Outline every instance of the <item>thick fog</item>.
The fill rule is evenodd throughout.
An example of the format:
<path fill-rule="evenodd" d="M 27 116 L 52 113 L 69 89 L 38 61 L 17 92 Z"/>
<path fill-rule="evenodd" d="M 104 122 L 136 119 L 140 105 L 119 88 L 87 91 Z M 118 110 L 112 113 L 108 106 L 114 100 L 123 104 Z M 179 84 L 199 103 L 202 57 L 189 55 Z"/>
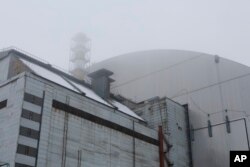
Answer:
<path fill-rule="evenodd" d="M 84 32 L 91 40 L 91 56 L 92 62 L 97 62 L 120 54 L 142 50 L 159 49 L 176 49 L 197 51 L 214 54 L 234 60 L 250 66 L 250 0 L 148 0 L 107 0 L 103 1 L 97 0 L 76 0 L 72 1 L 62 0 L 45 0 L 41 1 L 27 0 L 0 0 L 0 48 L 11 46 L 15 46 L 29 52 L 50 62 L 66 69 L 68 68 L 68 63 L 71 37 L 78 32 Z"/>

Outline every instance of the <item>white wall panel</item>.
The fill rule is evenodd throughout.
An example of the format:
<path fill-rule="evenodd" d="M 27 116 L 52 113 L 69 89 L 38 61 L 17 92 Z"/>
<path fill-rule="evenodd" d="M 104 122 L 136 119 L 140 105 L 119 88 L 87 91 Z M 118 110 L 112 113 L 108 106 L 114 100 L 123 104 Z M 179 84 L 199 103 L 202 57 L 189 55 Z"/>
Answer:
<path fill-rule="evenodd" d="M 20 79 L 15 79 L 10 82 L 10 81 L 6 82 L 9 84 L 1 85 L 0 88 L 0 101 L 7 99 L 8 100 L 7 105 L 7 107 L 0 109 L 0 161 L 3 162 L 9 163 L 11 167 L 13 167 L 14 166 L 17 143 L 19 131 L 20 118 L 21 112 L 23 95 L 24 91 L 24 78 L 18 78 Z"/>

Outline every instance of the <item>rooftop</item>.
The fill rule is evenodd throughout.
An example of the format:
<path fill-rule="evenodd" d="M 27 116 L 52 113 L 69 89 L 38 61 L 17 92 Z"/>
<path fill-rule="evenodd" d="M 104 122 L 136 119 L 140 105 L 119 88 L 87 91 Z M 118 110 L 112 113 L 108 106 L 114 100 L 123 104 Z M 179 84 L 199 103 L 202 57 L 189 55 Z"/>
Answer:
<path fill-rule="evenodd" d="M 91 89 L 91 85 L 82 81 L 77 79 L 68 73 L 52 65 L 47 62 L 33 56 L 19 49 L 15 48 L 7 48 L 9 49 L 2 50 L 0 53 L 0 61 L 5 58 L 9 56 L 14 56 L 20 60 L 24 65 L 30 69 L 30 72 L 35 74 L 52 82 L 64 87 L 65 88 L 70 90 L 87 97 L 102 104 L 117 110 L 123 113 L 139 120 L 143 121 L 144 120 L 127 107 L 114 99 L 105 100 L 99 96 Z M 105 68 L 103 71 L 105 72 Z"/>

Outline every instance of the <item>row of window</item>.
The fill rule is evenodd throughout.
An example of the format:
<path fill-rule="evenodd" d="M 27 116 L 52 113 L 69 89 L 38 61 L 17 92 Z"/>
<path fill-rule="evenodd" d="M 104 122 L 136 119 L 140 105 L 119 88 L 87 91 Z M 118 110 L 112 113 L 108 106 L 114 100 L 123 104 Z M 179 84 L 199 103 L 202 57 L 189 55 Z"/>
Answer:
<path fill-rule="evenodd" d="M 25 109 L 22 110 L 22 116 L 21 114 L 22 117 L 39 123 L 41 122 L 41 115 Z"/>
<path fill-rule="evenodd" d="M 36 157 L 37 155 L 37 149 L 32 147 L 27 146 L 20 144 L 18 144 L 17 151 L 17 153 L 33 157 Z"/>
<path fill-rule="evenodd" d="M 38 97 L 28 93 L 25 93 L 24 96 L 24 101 L 31 102 L 29 103 L 35 104 L 41 106 L 42 106 L 43 102 L 43 98 Z"/>
<path fill-rule="evenodd" d="M 35 139 L 38 139 L 39 137 L 39 131 L 34 130 L 29 128 L 23 127 L 21 125 L 20 129 L 20 133 L 19 131 L 20 135 Z"/>
<path fill-rule="evenodd" d="M 18 144 L 17 151 L 17 153 L 32 157 L 37 157 L 38 149 L 24 145 L 20 144 Z M 34 130 L 29 128 L 20 126 L 20 130 L 19 134 L 23 136 L 38 140 L 39 138 L 39 131 Z M 25 109 L 22 109 L 21 117 L 26 119 L 31 120 L 35 122 L 41 123 L 41 115 Z M 39 97 L 37 97 L 28 93 L 25 93 L 24 96 L 24 101 L 37 105 L 42 106 L 43 102 L 43 99 Z M 31 166 L 19 163 L 15 163 L 15 167 L 33 167 Z"/>
<path fill-rule="evenodd" d="M 15 167 L 33 167 L 28 165 L 17 163 L 15 163 Z"/>

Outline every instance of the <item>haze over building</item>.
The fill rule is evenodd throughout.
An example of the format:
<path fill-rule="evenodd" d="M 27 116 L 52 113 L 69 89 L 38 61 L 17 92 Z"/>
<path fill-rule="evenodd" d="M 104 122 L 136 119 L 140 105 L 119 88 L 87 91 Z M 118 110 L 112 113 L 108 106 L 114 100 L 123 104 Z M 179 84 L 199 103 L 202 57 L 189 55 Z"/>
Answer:
<path fill-rule="evenodd" d="M 68 74 L 43 61 L 37 59 L 27 53 L 15 48 L 11 48 L 0 52 L 0 141 L 0 164 L 5 166 L 16 167 L 72 167 L 79 166 L 98 167 L 118 167 L 133 167 L 142 166 L 146 167 L 170 165 L 178 167 L 191 166 L 191 155 L 189 135 L 189 125 L 187 111 L 185 107 L 165 97 L 161 98 L 152 98 L 140 103 L 135 103 L 119 95 L 118 97 L 110 92 L 110 84 L 114 81 L 110 77 L 114 73 L 106 69 L 102 69 L 95 71 L 88 76 L 92 78 L 91 85 Z M 182 157 L 180 161 L 179 156 Z"/>
<path fill-rule="evenodd" d="M 90 84 L 78 79 L 67 73 L 16 48 L 11 48 L 0 52 L 0 134 L 0 140 L 2 144 L 0 150 L 0 163 L 14 167 L 53 166 L 88 166 L 92 167 L 107 166 L 135 167 L 140 166 L 150 167 L 154 166 L 193 167 L 213 167 L 229 166 L 229 150 L 250 150 L 249 137 L 250 79 L 250 68 L 236 62 L 218 56 L 197 52 L 177 50 L 155 50 L 130 53 L 106 60 L 91 67 L 88 75 L 91 79 Z"/>
<path fill-rule="evenodd" d="M 192 158 L 194 167 L 216 167 L 229 166 L 229 150 L 249 150 L 249 137 L 250 121 L 249 123 L 250 107 L 250 67 L 241 64 L 224 58 L 217 55 L 212 55 L 198 52 L 179 50 L 151 50 L 129 53 L 105 60 L 92 66 L 92 70 L 97 70 L 101 68 L 105 68 L 115 73 L 112 77 L 115 81 L 111 84 L 111 91 L 112 93 L 121 95 L 136 102 L 139 102 L 154 96 L 167 97 L 183 105 L 187 105 L 189 114 L 192 143 Z"/>

